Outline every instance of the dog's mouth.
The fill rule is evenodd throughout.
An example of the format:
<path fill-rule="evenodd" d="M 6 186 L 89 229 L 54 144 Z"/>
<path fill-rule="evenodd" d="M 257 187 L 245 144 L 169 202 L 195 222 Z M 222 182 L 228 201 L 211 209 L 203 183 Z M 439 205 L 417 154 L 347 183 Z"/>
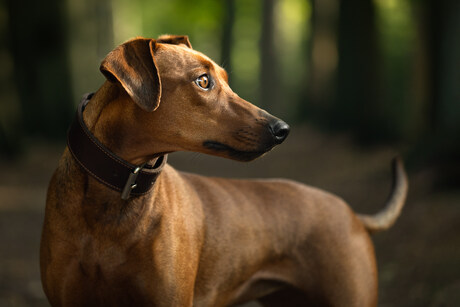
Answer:
<path fill-rule="evenodd" d="M 229 158 L 240 161 L 250 161 L 255 159 L 259 157 L 271 149 L 272 147 L 267 148 L 266 150 L 248 151 L 244 151 L 238 150 L 228 145 L 215 141 L 208 141 L 203 141 L 203 146 L 208 149 L 221 153 L 226 153 Z"/>

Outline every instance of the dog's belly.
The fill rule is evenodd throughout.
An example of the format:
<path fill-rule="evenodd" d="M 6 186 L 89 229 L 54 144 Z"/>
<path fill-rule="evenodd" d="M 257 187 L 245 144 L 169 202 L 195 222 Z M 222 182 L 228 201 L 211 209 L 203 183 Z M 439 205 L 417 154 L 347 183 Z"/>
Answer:
<path fill-rule="evenodd" d="M 287 280 L 287 276 L 283 276 L 267 271 L 258 271 L 248 279 L 244 281 L 243 280 L 239 286 L 233 288 L 211 289 L 205 293 L 195 293 L 194 306 L 231 306 L 244 303 L 261 298 L 282 289 L 287 288 L 290 283 Z M 198 283 L 196 289 L 202 289 Z"/>

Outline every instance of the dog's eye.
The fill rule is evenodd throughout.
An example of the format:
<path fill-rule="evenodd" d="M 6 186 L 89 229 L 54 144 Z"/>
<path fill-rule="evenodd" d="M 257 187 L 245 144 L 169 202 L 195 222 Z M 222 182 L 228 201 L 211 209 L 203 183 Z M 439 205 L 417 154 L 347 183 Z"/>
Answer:
<path fill-rule="evenodd" d="M 195 83 L 201 88 L 205 90 L 208 90 L 210 88 L 211 82 L 209 76 L 207 74 L 203 74 L 195 80 Z"/>

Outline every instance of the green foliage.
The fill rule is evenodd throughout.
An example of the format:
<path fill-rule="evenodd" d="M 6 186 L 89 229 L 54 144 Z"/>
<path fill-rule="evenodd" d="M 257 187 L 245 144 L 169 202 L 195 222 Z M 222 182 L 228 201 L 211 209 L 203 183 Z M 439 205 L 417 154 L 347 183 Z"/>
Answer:
<path fill-rule="evenodd" d="M 217 59 L 220 51 L 220 46 L 215 43 L 220 41 L 221 30 L 222 26 L 221 21 L 223 16 L 222 1 L 204 0 L 189 1 L 185 0 L 163 1 L 134 0 L 129 1 L 113 0 L 115 43 L 118 44 L 135 36 L 156 37 L 163 34 L 167 34 L 188 35 L 194 48 L 204 52 L 214 59 Z"/>
<path fill-rule="evenodd" d="M 258 104 L 258 90 L 259 92 L 258 76 L 260 68 L 259 49 L 259 39 L 261 28 L 261 5 L 260 1 L 254 1 L 236 0 L 236 18 L 233 30 L 233 45 L 231 49 L 233 68 L 230 73 L 232 78 L 234 89 L 243 97 L 248 100 Z"/>
<path fill-rule="evenodd" d="M 0 6 L 1 64 L 7 68 L 1 75 L 5 98 L 0 106 L 1 138 L 17 130 L 24 131 L 25 136 L 36 134 L 43 136 L 62 135 L 71 111 L 83 93 L 96 90 L 104 80 L 98 69 L 100 61 L 116 45 L 136 36 L 156 37 L 162 34 L 188 35 L 194 48 L 205 53 L 228 70 L 232 87 L 243 98 L 265 107 L 284 119 L 314 122 L 326 127 L 349 131 L 355 135 L 366 134 L 375 141 L 386 140 L 417 141 L 429 130 L 460 131 L 457 78 L 459 69 L 452 64 L 459 51 L 458 32 L 459 9 L 457 0 L 443 0 L 439 6 L 432 0 L 363 0 L 341 1 L 301 0 L 274 0 L 273 16 L 265 16 L 264 0 L 134 0 L 130 1 L 118 0 L 67 0 L 66 6 L 55 0 L 46 9 L 35 2 L 27 0 L 33 10 L 24 11 L 12 9 L 18 7 L 14 0 Z M 270 93 L 276 93 L 275 104 L 265 106 L 260 97 L 270 82 L 262 82 L 262 71 L 268 71 L 276 81 L 270 87 Z M 261 49 L 264 20 L 271 20 L 269 37 L 274 37 L 268 60 Z M 26 49 L 32 45 L 35 58 L 27 57 Z M 39 123 L 35 121 L 37 114 L 46 119 Z M 277 68 L 270 70 L 261 69 L 271 65 Z M 19 123 L 24 123 L 22 129 L 16 129 Z M 0 140 L 4 144 L 14 144 L 10 141 Z"/>
<path fill-rule="evenodd" d="M 380 49 L 380 56 L 382 60 L 380 67 L 382 73 L 383 101 L 381 111 L 384 117 L 388 119 L 388 127 L 385 132 L 393 137 L 411 137 L 416 131 L 422 113 L 414 109 L 413 105 L 416 105 L 419 110 L 423 105 L 423 101 L 413 101 L 419 98 L 413 96 L 413 75 L 415 62 L 411 61 L 417 51 L 413 49 L 416 44 L 416 27 L 414 17 L 411 10 L 410 4 L 410 0 L 389 1 L 379 0 L 374 0 L 377 10 L 377 27 Z"/>

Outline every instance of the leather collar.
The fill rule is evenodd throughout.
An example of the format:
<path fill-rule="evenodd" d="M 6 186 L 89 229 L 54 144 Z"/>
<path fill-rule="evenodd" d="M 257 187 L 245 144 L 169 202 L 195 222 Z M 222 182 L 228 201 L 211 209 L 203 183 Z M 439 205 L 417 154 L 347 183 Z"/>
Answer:
<path fill-rule="evenodd" d="M 73 156 L 85 171 L 100 182 L 112 189 L 121 192 L 121 198 L 125 200 L 132 196 L 139 196 L 148 193 L 153 186 L 162 169 L 166 163 L 167 155 L 162 156 L 158 158 L 154 165 L 146 163 L 141 165 L 134 165 L 117 156 L 97 140 L 95 136 L 90 132 L 83 120 L 83 111 L 93 95 L 93 93 L 84 96 L 78 107 L 75 119 L 68 132 L 67 139 L 67 144 L 69 149 Z"/>

